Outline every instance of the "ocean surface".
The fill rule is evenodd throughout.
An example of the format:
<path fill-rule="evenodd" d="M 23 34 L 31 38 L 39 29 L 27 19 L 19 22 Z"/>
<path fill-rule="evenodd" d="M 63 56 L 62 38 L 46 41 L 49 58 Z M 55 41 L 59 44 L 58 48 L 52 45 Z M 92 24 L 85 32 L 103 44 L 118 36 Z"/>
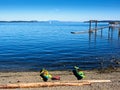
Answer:
<path fill-rule="evenodd" d="M 88 24 L 86 23 L 74 22 L 39 22 L 23 23 L 25 22 L 18 23 L 12 22 L 14 23 L 2 23 L 1 21 L 0 26 L 0 71 L 39 71 L 41 68 L 45 68 L 49 70 L 69 70 L 73 68 L 73 66 L 78 66 L 82 69 L 96 69 L 108 67 L 112 66 L 119 67 L 120 65 L 120 31 L 116 28 L 109 30 L 108 28 L 101 30 L 103 31 L 100 30 L 95 33 L 87 33 L 75 34 L 71 34 L 71 32 L 79 32 L 88 31 Z M 107 25 L 103 23 L 102 23 L 98 25 L 98 27 Z"/>

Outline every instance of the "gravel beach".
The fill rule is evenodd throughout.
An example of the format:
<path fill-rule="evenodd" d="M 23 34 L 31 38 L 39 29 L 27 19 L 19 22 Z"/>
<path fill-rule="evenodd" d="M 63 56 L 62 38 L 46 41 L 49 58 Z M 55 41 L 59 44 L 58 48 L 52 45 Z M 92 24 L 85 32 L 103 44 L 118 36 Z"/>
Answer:
<path fill-rule="evenodd" d="M 84 72 L 86 76 L 87 77 L 82 80 L 111 80 L 111 82 L 107 83 L 106 82 L 102 83 L 92 83 L 91 85 L 77 86 L 64 86 L 48 87 L 32 88 L 22 88 L 10 89 L 10 90 L 116 90 L 120 90 L 120 68 L 118 68 L 116 69 L 100 71 L 96 70 L 84 71 Z M 43 82 L 43 83 L 45 82 L 41 79 L 40 74 L 39 72 L 0 72 L 0 84 L 3 85 L 7 84 L 24 83 L 32 83 Z M 56 82 L 69 81 L 67 82 L 72 81 L 78 81 L 71 71 L 49 71 L 52 76 L 60 76 L 60 80 L 56 80 L 54 81 L 49 79 L 48 82 Z M 4 90 L 9 90 L 8 88 Z"/>

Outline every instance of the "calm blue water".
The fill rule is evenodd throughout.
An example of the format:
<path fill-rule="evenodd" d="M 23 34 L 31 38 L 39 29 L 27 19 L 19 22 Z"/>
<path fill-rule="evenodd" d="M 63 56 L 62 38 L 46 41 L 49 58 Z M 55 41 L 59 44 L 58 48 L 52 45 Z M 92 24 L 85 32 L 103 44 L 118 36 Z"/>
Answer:
<path fill-rule="evenodd" d="M 48 69 L 49 70 L 65 70 L 73 68 L 74 65 L 78 66 L 83 69 L 92 69 L 111 66 L 111 65 L 118 66 L 117 62 L 120 62 L 120 39 L 119 30 L 115 29 L 110 31 L 110 33 L 108 29 L 104 29 L 101 34 L 101 31 L 99 31 L 95 34 L 96 33 L 88 34 L 90 33 L 78 34 L 72 34 L 69 32 L 78 31 L 83 31 L 88 30 L 88 24 L 82 23 L 74 23 L 61 22 L 57 23 L 51 23 L 53 24 L 45 23 L 0 23 L 0 71 L 37 71 L 44 67 Z M 103 24 L 98 25 L 103 27 Z"/>

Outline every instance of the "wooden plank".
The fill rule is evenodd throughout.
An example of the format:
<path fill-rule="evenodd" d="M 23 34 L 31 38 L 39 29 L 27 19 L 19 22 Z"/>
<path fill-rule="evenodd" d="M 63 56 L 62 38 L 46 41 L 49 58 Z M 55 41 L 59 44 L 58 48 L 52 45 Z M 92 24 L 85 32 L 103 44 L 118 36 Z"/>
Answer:
<path fill-rule="evenodd" d="M 91 83 L 102 82 L 112 82 L 109 80 L 82 80 L 78 81 L 70 81 L 56 82 L 45 82 L 31 83 L 22 83 L 12 84 L 0 85 L 0 89 L 5 89 L 18 88 L 33 88 L 46 87 L 62 86 L 77 86 L 90 85 Z"/>
<path fill-rule="evenodd" d="M 111 80 L 77 80 L 77 81 L 71 81 L 71 82 L 74 82 L 74 83 L 89 82 L 89 83 L 108 83 L 108 82 L 111 82 Z M 63 81 L 63 82 L 68 82 L 68 81 Z M 69 82 L 70 82 L 70 81 Z"/>
<path fill-rule="evenodd" d="M 44 87 L 48 87 L 61 86 L 77 86 L 90 85 L 90 83 L 88 82 L 74 83 L 76 82 L 41 82 L 39 83 L 22 83 L 14 84 L 0 85 L 0 89 L 5 89 L 18 88 L 35 88 Z"/>
<path fill-rule="evenodd" d="M 83 80 L 83 82 L 87 82 L 94 83 L 100 83 L 107 82 L 111 82 L 111 80 Z"/>

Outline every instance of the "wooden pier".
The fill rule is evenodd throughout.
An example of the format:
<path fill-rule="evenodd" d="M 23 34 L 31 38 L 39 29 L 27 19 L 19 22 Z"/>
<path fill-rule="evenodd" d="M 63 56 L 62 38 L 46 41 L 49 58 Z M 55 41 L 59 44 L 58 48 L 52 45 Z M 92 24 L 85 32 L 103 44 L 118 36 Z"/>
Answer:
<path fill-rule="evenodd" d="M 95 33 L 99 30 L 104 30 L 102 29 L 108 28 L 109 30 L 114 28 L 118 28 L 120 31 L 120 21 L 116 21 L 106 20 L 101 21 L 95 20 L 88 20 L 90 21 L 85 21 L 85 23 L 89 23 L 89 27 L 88 31 L 84 31 L 80 32 L 82 31 L 78 32 L 70 32 L 73 34 L 78 34 L 87 33 L 91 33 L 95 32 Z M 99 27 L 98 23 L 99 24 L 100 23 L 104 23 L 108 24 L 105 26 Z M 93 26 L 93 24 L 94 24 L 94 25 Z"/>

